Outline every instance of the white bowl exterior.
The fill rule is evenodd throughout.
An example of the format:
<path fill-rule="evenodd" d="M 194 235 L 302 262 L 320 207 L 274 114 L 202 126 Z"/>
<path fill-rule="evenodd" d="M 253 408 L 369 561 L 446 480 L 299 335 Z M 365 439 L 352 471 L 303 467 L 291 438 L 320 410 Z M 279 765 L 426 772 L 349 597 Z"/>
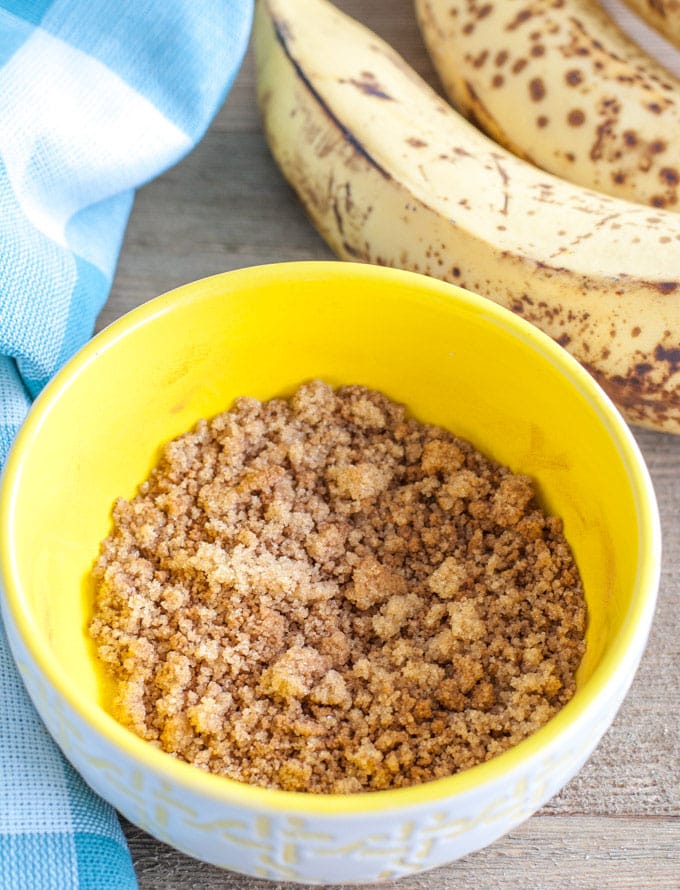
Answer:
<path fill-rule="evenodd" d="M 244 874 L 274 880 L 324 884 L 379 881 L 411 875 L 452 861 L 487 845 L 522 822 L 565 785 L 581 767 L 611 723 L 634 676 L 646 642 L 648 626 L 639 628 L 624 666 L 569 726 L 546 746 L 523 760 L 511 771 L 450 798 L 362 814 L 310 815 L 273 809 L 254 809 L 235 802 L 210 798 L 140 766 L 132 756 L 95 731 L 56 688 L 46 681 L 5 608 L 5 624 L 10 645 L 29 694 L 47 727 L 70 762 L 92 788 L 133 823 L 159 839 L 200 860 Z"/>

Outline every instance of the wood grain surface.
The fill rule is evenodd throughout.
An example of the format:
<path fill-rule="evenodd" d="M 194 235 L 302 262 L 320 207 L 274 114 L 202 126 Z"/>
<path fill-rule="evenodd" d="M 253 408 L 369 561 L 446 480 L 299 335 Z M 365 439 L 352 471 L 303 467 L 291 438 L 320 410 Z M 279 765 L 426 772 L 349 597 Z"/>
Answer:
<path fill-rule="evenodd" d="M 680 888 L 680 515 L 680 438 L 646 431 L 634 431 L 655 483 L 663 525 L 664 559 L 657 614 L 642 664 L 618 717 L 586 766 L 568 786 L 535 816 L 490 847 L 449 866 L 396 883 L 399 890 L 477 890 L 537 888 Z M 255 104 L 253 59 L 249 55 L 225 105 L 199 147 L 171 171 L 138 192 L 111 295 L 99 319 L 99 328 L 133 307 L 177 285 L 224 270 L 276 261 L 331 258 L 331 252 L 317 235 L 271 159 L 261 129 Z M 254 880 L 199 863 L 162 844 L 135 827 L 124 822 L 141 890 L 267 890 L 285 885 Z M 393 44 L 420 73 L 437 86 L 415 24 L 411 0 L 343 0 L 337 4 L 373 28 Z M 606 0 L 604 5 L 670 67 L 680 74 L 680 53 L 637 23 L 619 0 Z"/>

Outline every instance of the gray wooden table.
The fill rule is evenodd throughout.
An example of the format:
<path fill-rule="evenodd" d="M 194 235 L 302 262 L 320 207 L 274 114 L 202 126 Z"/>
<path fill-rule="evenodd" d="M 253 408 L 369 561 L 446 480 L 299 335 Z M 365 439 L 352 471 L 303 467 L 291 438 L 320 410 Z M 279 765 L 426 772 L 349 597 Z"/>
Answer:
<path fill-rule="evenodd" d="M 664 562 L 657 615 L 641 667 L 617 719 L 584 769 L 558 796 L 522 826 L 488 848 L 450 866 L 397 882 L 400 890 L 538 888 L 680 888 L 680 516 L 680 437 L 635 431 L 656 486 L 664 533 Z M 176 168 L 138 192 L 112 293 L 99 321 L 99 328 L 144 301 L 187 281 L 233 268 L 284 260 L 332 258 L 272 161 L 262 135 L 255 102 L 253 59 L 249 56 L 227 102 L 200 146 Z M 141 890 L 185 888 L 224 890 L 267 890 L 275 885 L 233 874 L 199 863 L 158 842 L 140 830 L 124 822 Z M 432 84 L 436 82 L 415 26 L 410 0 L 343 0 L 338 4 L 386 37 Z M 680 53 L 657 42 L 654 46 L 666 63 L 680 71 Z M 615 11 L 622 6 L 615 0 L 605 2 Z"/>

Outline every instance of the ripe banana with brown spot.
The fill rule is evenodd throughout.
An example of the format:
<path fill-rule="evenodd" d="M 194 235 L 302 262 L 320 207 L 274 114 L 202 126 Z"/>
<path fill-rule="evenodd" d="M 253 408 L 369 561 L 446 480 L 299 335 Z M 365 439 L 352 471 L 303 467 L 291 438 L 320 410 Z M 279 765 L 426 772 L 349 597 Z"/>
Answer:
<path fill-rule="evenodd" d="M 627 5 L 661 34 L 676 45 L 680 47 L 680 0 L 625 0 Z"/>
<path fill-rule="evenodd" d="M 518 312 L 568 348 L 610 393 L 631 422 L 680 434 L 680 216 L 604 196 L 552 177 L 500 148 L 449 106 L 382 40 L 324 0 L 258 0 L 254 35 L 259 101 L 271 152 L 325 239 L 340 257 L 406 268 L 458 283 Z"/>
<path fill-rule="evenodd" d="M 632 41 L 594 0 L 415 0 L 416 12 L 424 39 L 447 94 L 458 109 L 505 147 L 542 168 L 578 184 L 636 202 L 680 211 L 680 160 L 677 149 L 680 144 L 680 81 Z"/>

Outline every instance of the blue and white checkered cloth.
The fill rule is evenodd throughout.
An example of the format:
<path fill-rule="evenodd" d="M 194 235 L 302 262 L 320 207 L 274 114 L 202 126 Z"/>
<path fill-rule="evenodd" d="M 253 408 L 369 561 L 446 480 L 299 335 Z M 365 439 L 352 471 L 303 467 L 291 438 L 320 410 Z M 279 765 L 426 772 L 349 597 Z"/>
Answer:
<path fill-rule="evenodd" d="M 0 0 L 0 464 L 34 397 L 61 365 L 91 336 L 95 319 L 108 295 L 135 189 L 180 159 L 201 138 L 224 99 L 244 56 L 252 19 L 252 0 Z M 0 619 L 0 890 L 127 890 L 137 884 L 116 814 L 87 788 L 58 752 L 29 703 L 13 665 Z"/>

